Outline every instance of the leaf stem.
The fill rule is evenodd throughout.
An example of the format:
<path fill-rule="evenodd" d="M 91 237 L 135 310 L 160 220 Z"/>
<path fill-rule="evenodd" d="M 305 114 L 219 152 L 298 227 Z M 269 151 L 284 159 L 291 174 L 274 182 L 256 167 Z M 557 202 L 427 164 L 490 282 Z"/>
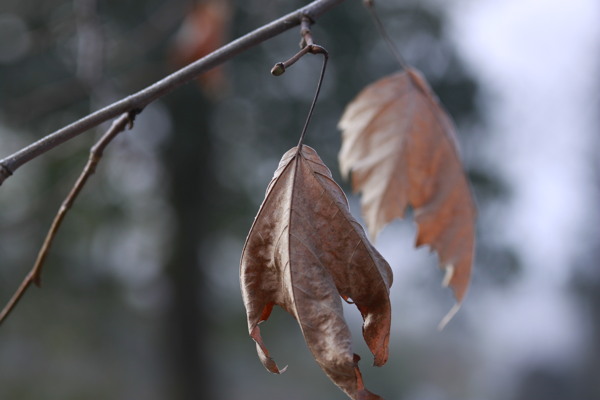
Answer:
<path fill-rule="evenodd" d="M 327 64 L 328 60 L 328 52 L 322 47 L 318 45 L 314 45 L 306 46 L 311 48 L 310 53 L 313 54 L 321 54 L 324 56 L 323 63 L 320 75 L 314 97 L 312 102 L 302 131 L 300 137 L 297 147 L 299 152 L 301 148 L 306 134 L 307 129 L 313 113 L 321 88 Z"/>
<path fill-rule="evenodd" d="M 378 31 L 384 40 L 388 48 L 392 54 L 396 59 L 400 65 L 403 70 L 407 70 L 409 67 L 408 63 L 406 62 L 393 41 L 387 32 L 380 18 L 379 17 L 375 8 L 375 0 L 363 0 L 363 2 L 369 11 L 371 16 Z"/>
<path fill-rule="evenodd" d="M 300 45 L 302 49 L 289 59 L 283 62 L 277 62 L 270 72 L 275 76 L 279 76 L 286 72 L 287 68 L 294 64 L 306 54 L 321 54 L 324 56 L 323 63 L 315 94 L 312 102 L 303 128 L 300 137 L 297 147 L 300 152 L 306 133 L 307 129 L 313 113 L 321 88 L 328 60 L 328 53 L 326 49 L 319 45 L 314 44 L 310 27 L 313 21 L 309 16 L 303 15 L 301 19 L 301 32 L 302 39 Z"/>

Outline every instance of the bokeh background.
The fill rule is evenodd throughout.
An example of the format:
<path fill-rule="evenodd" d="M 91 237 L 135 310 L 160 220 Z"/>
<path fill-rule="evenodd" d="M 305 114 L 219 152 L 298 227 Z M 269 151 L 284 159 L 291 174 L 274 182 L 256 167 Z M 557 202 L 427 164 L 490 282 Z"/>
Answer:
<path fill-rule="evenodd" d="M 244 240 L 281 154 L 296 144 L 316 85 L 321 58 L 307 56 L 278 79 L 268 74 L 272 64 L 290 57 L 298 49 L 299 31 L 295 28 L 229 61 L 223 68 L 151 104 L 139 115 L 133 130 L 122 133 L 113 143 L 66 220 L 47 262 L 42 289 L 32 288 L 11 317 L 0 328 L 0 400 L 140 399 L 161 400 L 346 399 L 314 363 L 293 318 L 278 309 L 263 326 L 264 338 L 278 364 L 290 366 L 282 376 L 270 375 L 260 364 L 247 328 L 238 279 L 239 259 Z M 454 302 L 449 291 L 441 288 L 436 256 L 425 249 L 413 249 L 415 227 L 410 218 L 390 224 L 375 243 L 394 269 L 391 357 L 386 367 L 373 368 L 360 334 L 360 315 L 348 305 L 346 309 L 367 388 L 387 399 L 440 400 L 600 399 L 600 214 L 600 138 L 600 3 L 596 0 L 504 0 L 402 1 L 378 0 L 381 18 L 406 60 L 423 71 L 458 126 L 461 151 L 479 207 L 477 256 L 472 285 L 461 311 L 441 333 L 435 326 Z M 184 0 L 1 0 L 0 5 L 0 158 L 4 157 L 88 113 L 147 86 L 221 42 L 232 39 L 308 3 L 304 1 L 230 0 L 207 12 L 207 3 Z M 90 146 L 106 128 L 105 124 L 26 164 L 0 187 L 0 301 L 6 302 L 30 268 L 56 210 L 85 163 Z M 332 58 L 307 139 L 347 191 L 336 167 L 340 138 L 336 125 L 345 105 L 367 84 L 399 69 L 359 0 L 351 0 L 326 13 L 313 28 L 314 40 L 328 49 Z M 358 197 L 348 194 L 353 211 L 358 215 Z"/>

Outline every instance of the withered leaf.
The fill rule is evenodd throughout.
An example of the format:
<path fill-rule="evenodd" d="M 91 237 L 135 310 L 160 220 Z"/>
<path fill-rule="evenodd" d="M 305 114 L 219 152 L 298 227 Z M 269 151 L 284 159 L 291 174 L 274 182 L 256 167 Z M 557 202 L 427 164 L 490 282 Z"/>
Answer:
<path fill-rule="evenodd" d="M 194 2 L 194 6 L 188 10 L 175 36 L 171 51 L 171 61 L 178 69 L 205 56 L 219 48 L 228 41 L 228 26 L 232 18 L 232 8 L 229 0 L 206 0 L 199 2 Z M 214 95 L 227 88 L 227 80 L 221 65 L 199 76 L 198 82 L 207 93 Z"/>
<path fill-rule="evenodd" d="M 347 107 L 339 123 L 339 127 L 342 131 L 342 147 L 339 154 L 340 169 L 345 178 L 351 171 L 353 191 L 362 193 L 361 204 L 365 222 L 372 240 L 387 223 L 396 218 L 402 218 L 408 205 L 413 207 L 415 220 L 418 225 L 417 246 L 427 244 L 438 253 L 441 266 L 445 268 L 447 274 L 444 283 L 451 286 L 460 304 L 469 285 L 474 251 L 476 208 L 457 152 L 453 123 L 420 73 L 411 68 L 382 79 L 366 87 Z"/>
<path fill-rule="evenodd" d="M 392 281 L 392 273 L 388 264 L 369 242 L 363 229 L 349 212 L 347 200 L 342 190 L 333 180 L 330 172 L 313 149 L 305 145 L 300 148 L 294 147 L 284 155 L 267 189 L 266 196 L 247 238 L 242 255 L 240 272 L 242 293 L 247 312 L 248 326 L 251 337 L 256 341 L 259 357 L 268 370 L 275 373 L 281 372 L 270 356 L 262 340 L 258 324 L 268 318 L 273 306 L 278 305 L 294 316 L 315 359 L 331 380 L 352 398 L 368 400 L 381 398 L 364 388 L 358 367 L 358 356 L 353 355 L 350 332 L 344 319 L 341 298 L 354 301 L 363 316 L 363 335 L 374 357 L 374 365 L 382 365 L 387 361 L 390 324 L 391 318 L 389 291 Z"/>

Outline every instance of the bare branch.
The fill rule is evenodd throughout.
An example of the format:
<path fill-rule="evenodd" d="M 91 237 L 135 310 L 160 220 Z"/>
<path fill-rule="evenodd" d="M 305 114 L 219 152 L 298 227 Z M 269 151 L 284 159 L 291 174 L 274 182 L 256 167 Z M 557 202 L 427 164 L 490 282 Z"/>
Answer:
<path fill-rule="evenodd" d="M 0 313 L 0 325 L 8 316 L 33 282 L 38 288 L 41 284 L 41 274 L 44 262 L 54 239 L 66 215 L 90 176 L 95 172 L 95 169 L 100 160 L 107 145 L 121 132 L 126 128 L 129 123 L 130 127 L 135 117 L 135 113 L 131 112 L 124 114 L 113 122 L 111 126 L 96 144 L 91 148 L 89 158 L 83 170 L 70 192 L 64 200 L 55 217 L 37 257 L 36 262 L 8 303 Z"/>
<path fill-rule="evenodd" d="M 15 172 L 19 167 L 55 147 L 92 128 L 123 113 L 134 111 L 139 112 L 150 103 L 172 91 L 182 85 L 193 80 L 199 75 L 227 61 L 240 53 L 301 24 L 303 17 L 314 21 L 321 15 L 346 0 L 316 0 L 304 7 L 288 14 L 239 38 L 138 92 L 111 104 L 85 117 L 50 134 L 0 161 L 0 184 Z"/>

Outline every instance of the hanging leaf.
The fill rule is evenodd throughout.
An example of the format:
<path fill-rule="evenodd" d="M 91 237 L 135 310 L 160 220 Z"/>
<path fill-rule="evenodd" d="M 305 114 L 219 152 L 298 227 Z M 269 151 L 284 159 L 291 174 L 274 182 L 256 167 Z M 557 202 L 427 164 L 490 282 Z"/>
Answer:
<path fill-rule="evenodd" d="M 375 365 L 382 365 L 387 361 L 390 324 L 391 319 L 389 291 L 392 281 L 392 274 L 388 264 L 369 242 L 364 231 L 349 212 L 347 200 L 342 190 L 333 180 L 330 172 L 313 149 L 302 145 L 300 150 L 295 146 L 284 155 L 267 189 L 266 196 L 246 240 L 241 261 L 241 287 L 247 314 L 250 335 L 256 341 L 258 354 L 265 367 L 274 374 L 282 372 L 269 355 L 260 335 L 259 323 L 267 319 L 274 305 L 278 305 L 294 316 L 300 327 L 306 342 L 315 359 L 331 380 L 353 399 L 367 400 L 380 398 L 364 388 L 358 367 L 358 357 L 352 352 L 350 332 L 343 316 L 341 297 L 356 304 L 364 319 L 363 332 L 365 340 L 374 356 Z"/>
<path fill-rule="evenodd" d="M 446 269 L 445 284 L 451 286 L 459 303 L 463 299 L 469 283 L 473 259 L 476 209 L 457 151 L 453 123 L 441 106 L 426 81 L 418 71 L 410 69 L 382 79 L 366 87 L 347 107 L 339 123 L 339 127 L 342 131 L 342 146 L 339 156 L 340 167 L 344 178 L 352 172 L 352 187 L 355 192 L 362 192 L 361 206 L 370 237 L 374 238 L 384 226 L 395 218 L 402 218 L 408 205 L 413 207 L 415 220 L 418 225 L 417 246 L 428 244 L 438 253 L 442 267 Z"/>

